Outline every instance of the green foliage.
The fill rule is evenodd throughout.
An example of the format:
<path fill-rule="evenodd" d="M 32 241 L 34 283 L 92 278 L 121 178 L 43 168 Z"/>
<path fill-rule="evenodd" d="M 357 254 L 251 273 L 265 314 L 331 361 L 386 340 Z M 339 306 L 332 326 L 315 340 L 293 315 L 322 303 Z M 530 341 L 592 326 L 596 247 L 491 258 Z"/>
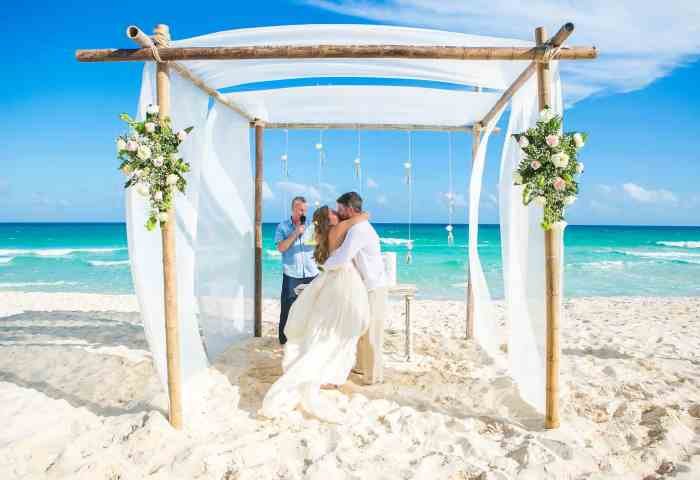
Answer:
<path fill-rule="evenodd" d="M 169 117 L 161 117 L 150 107 L 144 121 L 136 121 L 127 114 L 121 114 L 119 118 L 128 124 L 129 132 L 117 137 L 117 156 L 120 161 L 119 169 L 128 177 L 123 188 L 137 188 L 139 193 L 149 197 L 151 212 L 145 226 L 150 232 L 158 225 L 163 225 L 167 220 L 167 213 L 172 205 L 175 189 L 184 194 L 187 185 L 184 174 L 190 171 L 190 165 L 177 155 L 181 141 L 177 133 L 173 131 Z M 183 130 L 188 135 L 194 127 L 188 127 Z M 175 181 L 167 182 L 172 175 Z"/>
<path fill-rule="evenodd" d="M 514 173 L 514 184 L 523 186 L 522 199 L 524 206 L 535 202 L 544 208 L 542 227 L 546 230 L 550 229 L 554 223 L 564 221 L 565 208 L 576 200 L 579 186 L 576 178 L 583 170 L 583 166 L 577 159 L 578 150 L 585 144 L 588 136 L 584 133 L 570 132 L 561 134 L 562 118 L 546 108 L 540 115 L 540 119 L 535 126 L 522 133 L 512 134 L 524 154 L 522 159 Z M 577 139 L 580 139 L 579 145 L 575 144 Z M 546 142 L 549 137 L 550 143 Z"/>

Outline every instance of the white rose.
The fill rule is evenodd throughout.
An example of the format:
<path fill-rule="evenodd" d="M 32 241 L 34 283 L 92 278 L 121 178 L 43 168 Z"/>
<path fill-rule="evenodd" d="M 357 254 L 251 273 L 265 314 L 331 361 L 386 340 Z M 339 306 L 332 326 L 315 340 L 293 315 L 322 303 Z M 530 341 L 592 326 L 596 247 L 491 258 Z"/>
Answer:
<path fill-rule="evenodd" d="M 573 138 L 576 148 L 579 149 L 583 147 L 585 143 L 583 137 L 580 133 L 574 133 Z"/>
<path fill-rule="evenodd" d="M 137 151 L 137 155 L 141 160 L 145 160 L 149 159 L 151 155 L 151 151 L 149 147 L 145 145 L 140 145 L 142 146 L 139 146 Z"/>
<path fill-rule="evenodd" d="M 177 132 L 177 137 L 181 142 L 185 140 L 186 139 L 188 134 L 187 133 L 185 130 L 181 130 Z"/>
<path fill-rule="evenodd" d="M 554 118 L 554 114 L 550 108 L 544 108 L 540 113 L 540 121 L 547 122 Z"/>
<path fill-rule="evenodd" d="M 131 139 L 127 142 L 126 147 L 126 149 L 131 152 L 137 151 L 137 150 L 139 146 L 137 142 L 135 140 Z"/>
<path fill-rule="evenodd" d="M 177 175 L 173 174 L 169 174 L 166 179 L 166 183 L 171 186 L 177 184 L 179 178 Z"/>
<path fill-rule="evenodd" d="M 555 167 L 562 168 L 566 168 L 568 165 L 569 161 L 569 157 L 566 153 L 562 152 L 552 155 L 551 159 Z"/>
<path fill-rule="evenodd" d="M 532 201 L 537 205 L 541 207 L 544 207 L 546 203 L 546 197 L 542 196 L 535 196 Z"/>
<path fill-rule="evenodd" d="M 520 185 L 523 183 L 523 179 L 521 175 L 517 172 L 513 174 L 513 181 L 515 185 Z"/>
<path fill-rule="evenodd" d="M 118 138 L 116 142 L 117 150 L 119 152 L 126 150 L 127 146 L 127 144 L 122 138 Z"/>
<path fill-rule="evenodd" d="M 157 105 L 148 105 L 147 109 L 147 113 L 153 115 L 155 115 L 159 113 L 159 106 Z"/>
<path fill-rule="evenodd" d="M 148 186 L 142 183 L 138 183 L 136 186 L 137 193 L 143 196 L 148 196 L 149 192 Z"/>
<path fill-rule="evenodd" d="M 155 132 L 156 128 L 156 124 L 152 122 L 146 122 L 144 126 L 146 132 L 151 133 Z"/>
<path fill-rule="evenodd" d="M 529 146 L 529 141 L 526 136 L 525 137 L 524 135 L 520 137 L 518 141 L 519 146 L 524 149 L 525 148 Z"/>
<path fill-rule="evenodd" d="M 584 164 L 581 162 L 579 162 L 576 166 L 576 172 L 577 174 L 581 174 L 584 170 Z"/>
<path fill-rule="evenodd" d="M 163 192 L 161 191 L 156 191 L 153 196 L 154 200 L 159 202 L 163 200 Z"/>
<path fill-rule="evenodd" d="M 160 222 L 167 222 L 168 220 L 168 213 L 166 212 L 161 212 L 157 214 L 157 217 Z"/>
<path fill-rule="evenodd" d="M 564 204 L 568 206 L 571 205 L 576 201 L 577 197 L 573 196 L 566 196 L 564 200 Z"/>
<path fill-rule="evenodd" d="M 152 159 L 152 162 L 155 167 L 160 167 L 163 165 L 164 161 L 163 157 L 161 156 L 157 156 Z"/>

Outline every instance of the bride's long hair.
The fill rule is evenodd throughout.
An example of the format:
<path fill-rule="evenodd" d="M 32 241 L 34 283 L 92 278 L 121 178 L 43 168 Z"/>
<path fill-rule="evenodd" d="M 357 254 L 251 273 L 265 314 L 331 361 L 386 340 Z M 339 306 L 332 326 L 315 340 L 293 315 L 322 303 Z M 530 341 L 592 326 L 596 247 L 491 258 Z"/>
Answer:
<path fill-rule="evenodd" d="M 313 217 L 314 231 L 316 243 L 313 256 L 318 265 L 323 265 L 330 255 L 329 238 L 329 233 L 333 225 L 331 224 L 329 212 L 329 207 L 325 205 L 315 210 Z"/>

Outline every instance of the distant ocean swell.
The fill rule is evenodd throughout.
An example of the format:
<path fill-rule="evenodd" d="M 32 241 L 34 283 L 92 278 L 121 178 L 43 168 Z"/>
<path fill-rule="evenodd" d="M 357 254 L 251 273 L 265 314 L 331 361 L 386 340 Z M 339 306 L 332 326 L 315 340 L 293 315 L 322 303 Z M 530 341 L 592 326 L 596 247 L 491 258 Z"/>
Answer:
<path fill-rule="evenodd" d="M 115 248 L 53 248 L 31 249 L 0 249 L 0 256 L 10 255 L 15 256 L 29 256 L 52 257 L 59 257 L 68 256 L 75 253 L 109 253 L 128 250 L 126 247 L 117 247 Z"/>
<path fill-rule="evenodd" d="M 696 249 L 700 248 L 700 241 L 660 241 L 655 244 L 670 247 L 684 248 L 691 249 Z"/>

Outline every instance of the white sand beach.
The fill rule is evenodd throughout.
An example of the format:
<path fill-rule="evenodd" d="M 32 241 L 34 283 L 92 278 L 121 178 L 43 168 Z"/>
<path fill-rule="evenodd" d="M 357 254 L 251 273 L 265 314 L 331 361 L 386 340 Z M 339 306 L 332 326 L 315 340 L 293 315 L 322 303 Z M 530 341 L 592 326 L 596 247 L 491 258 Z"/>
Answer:
<path fill-rule="evenodd" d="M 415 302 L 415 361 L 403 362 L 402 305 L 393 303 L 384 348 L 388 364 L 385 384 L 367 387 L 352 383 L 324 394 L 338 396 L 350 420 L 344 425 L 327 424 L 301 415 L 274 421 L 256 416 L 263 395 L 282 370 L 274 329 L 279 307 L 272 299 L 265 302 L 264 337 L 229 349 L 205 378 L 206 402 L 182 433 L 171 429 L 166 419 L 165 399 L 152 366 L 133 296 L 0 292 L 0 478 L 171 479 L 509 479 L 700 479 L 700 298 L 585 298 L 566 301 L 562 337 L 562 428 L 544 432 L 541 418 L 521 400 L 512 381 L 489 361 L 475 343 L 464 339 L 464 303 L 424 300 Z"/>

